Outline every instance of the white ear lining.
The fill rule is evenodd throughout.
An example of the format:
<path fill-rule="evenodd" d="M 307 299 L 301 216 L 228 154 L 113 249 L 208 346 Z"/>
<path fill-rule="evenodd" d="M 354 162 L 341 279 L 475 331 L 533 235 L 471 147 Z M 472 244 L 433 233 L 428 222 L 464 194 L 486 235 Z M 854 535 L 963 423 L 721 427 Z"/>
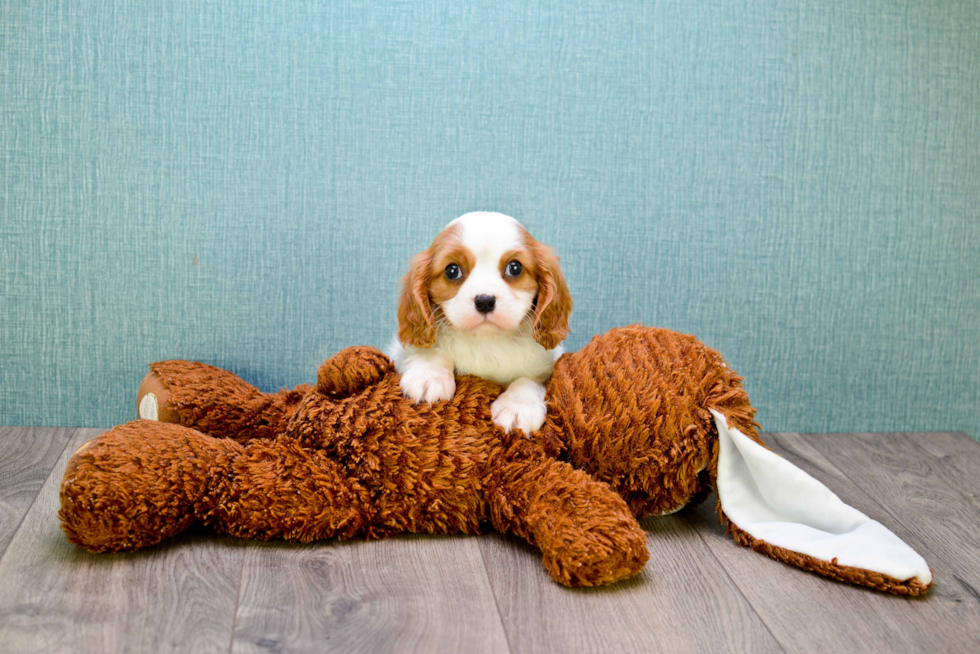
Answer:
<path fill-rule="evenodd" d="M 724 416 L 712 409 L 719 435 L 720 447 L 718 463 L 717 490 L 723 511 L 731 522 L 754 538 L 785 549 L 839 565 L 869 570 L 901 580 L 915 578 L 925 585 L 932 581 L 931 571 L 922 557 L 884 526 L 843 502 L 823 484 L 785 459 L 761 446 L 736 429 L 729 427 Z"/>

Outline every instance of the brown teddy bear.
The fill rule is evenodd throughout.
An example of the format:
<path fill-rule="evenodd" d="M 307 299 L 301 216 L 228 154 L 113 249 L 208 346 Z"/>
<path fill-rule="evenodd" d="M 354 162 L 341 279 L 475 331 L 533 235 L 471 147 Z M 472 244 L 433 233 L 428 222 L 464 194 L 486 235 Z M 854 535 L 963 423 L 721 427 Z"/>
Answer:
<path fill-rule="evenodd" d="M 460 377 L 452 400 L 416 404 L 402 396 L 398 375 L 387 356 L 369 346 L 344 349 L 321 365 L 316 384 L 266 395 L 229 372 L 200 363 L 168 361 L 153 364 L 139 391 L 140 414 L 157 418 L 117 426 L 82 446 L 68 462 L 61 489 L 61 522 L 70 542 L 96 552 L 135 549 L 157 543 L 199 521 L 236 536 L 267 539 L 378 538 L 403 532 L 476 534 L 488 527 L 524 538 L 541 550 L 547 571 L 560 584 L 582 586 L 611 583 L 639 572 L 647 560 L 646 535 L 635 518 L 663 514 L 703 500 L 719 482 L 719 514 L 739 543 L 820 574 L 901 594 L 919 594 L 932 586 L 926 565 L 901 567 L 913 554 L 881 551 L 905 545 L 884 528 L 849 507 L 824 503 L 826 513 L 809 518 L 790 506 L 789 537 L 771 530 L 773 502 L 755 497 L 761 483 L 743 470 L 761 466 L 766 474 L 788 463 L 763 448 L 755 430 L 754 413 L 740 380 L 716 352 L 688 335 L 633 325 L 595 337 L 583 350 L 561 356 L 547 385 L 548 418 L 540 431 L 506 433 L 491 422 L 490 405 L 503 388 L 475 377 Z M 844 529 L 845 546 L 831 551 L 800 542 L 800 528 L 818 529 L 818 544 Z M 855 532 L 866 532 L 870 522 L 888 534 L 850 557 Z M 804 473 L 790 466 L 788 486 L 799 487 Z"/>

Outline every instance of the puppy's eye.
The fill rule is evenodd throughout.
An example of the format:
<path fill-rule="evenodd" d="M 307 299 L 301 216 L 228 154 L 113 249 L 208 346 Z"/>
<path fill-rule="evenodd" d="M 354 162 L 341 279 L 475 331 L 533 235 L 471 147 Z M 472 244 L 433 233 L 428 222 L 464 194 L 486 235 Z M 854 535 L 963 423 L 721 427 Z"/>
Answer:
<path fill-rule="evenodd" d="M 517 260 L 513 260 L 507 264 L 506 271 L 506 275 L 512 277 L 516 277 L 520 275 L 523 271 L 523 267 L 521 263 Z"/>
<path fill-rule="evenodd" d="M 462 276 L 462 270 L 457 264 L 453 263 L 447 266 L 445 270 L 445 274 L 447 278 L 452 281 L 460 279 Z"/>

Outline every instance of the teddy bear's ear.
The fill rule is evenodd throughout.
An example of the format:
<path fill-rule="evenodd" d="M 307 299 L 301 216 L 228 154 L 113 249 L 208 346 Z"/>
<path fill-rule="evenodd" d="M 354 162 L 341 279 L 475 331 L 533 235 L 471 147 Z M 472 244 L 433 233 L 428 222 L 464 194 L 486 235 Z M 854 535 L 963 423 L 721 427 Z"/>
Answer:
<path fill-rule="evenodd" d="M 716 482 L 720 511 L 738 543 L 764 553 L 773 558 L 836 579 L 902 595 L 920 595 L 932 587 L 932 573 L 925 559 L 886 527 L 845 503 L 823 484 L 784 458 L 767 449 L 728 423 L 724 415 L 709 408 L 714 418 L 720 443 Z"/>
<path fill-rule="evenodd" d="M 316 389 L 319 393 L 333 398 L 348 397 L 356 394 L 376 383 L 393 370 L 393 364 L 389 358 L 377 349 L 365 346 L 357 346 L 344 349 L 325 361 L 318 370 Z"/>

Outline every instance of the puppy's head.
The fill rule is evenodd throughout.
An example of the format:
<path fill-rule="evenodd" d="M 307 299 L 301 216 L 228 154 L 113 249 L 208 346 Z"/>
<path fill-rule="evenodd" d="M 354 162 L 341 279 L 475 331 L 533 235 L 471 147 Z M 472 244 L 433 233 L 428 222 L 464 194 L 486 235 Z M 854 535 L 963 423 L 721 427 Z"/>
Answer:
<path fill-rule="evenodd" d="M 399 323 L 399 339 L 403 345 L 427 348 L 435 343 L 437 321 L 445 320 L 454 330 L 480 336 L 513 334 L 526 325 L 532 329 L 535 340 L 548 350 L 556 347 L 567 335 L 572 302 L 557 258 L 550 248 L 538 242 L 514 219 L 498 213 L 477 212 L 464 215 L 450 223 L 436 238 L 428 249 L 415 256 L 404 280 L 398 315 Z"/>

